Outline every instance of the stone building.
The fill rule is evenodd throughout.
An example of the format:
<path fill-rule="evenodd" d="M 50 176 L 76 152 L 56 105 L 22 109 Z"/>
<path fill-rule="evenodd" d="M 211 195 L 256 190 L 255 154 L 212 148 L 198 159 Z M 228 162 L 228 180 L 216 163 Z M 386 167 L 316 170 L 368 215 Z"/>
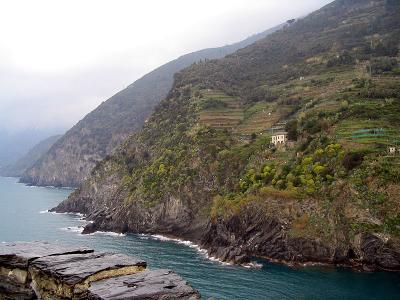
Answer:
<path fill-rule="evenodd" d="M 390 152 L 388 153 L 392 155 L 396 154 L 396 148 L 394 147 L 389 147 L 388 152 Z"/>
<path fill-rule="evenodd" d="M 271 141 L 275 146 L 282 145 L 286 144 L 288 139 L 287 136 L 287 132 L 283 131 L 273 133 Z"/>

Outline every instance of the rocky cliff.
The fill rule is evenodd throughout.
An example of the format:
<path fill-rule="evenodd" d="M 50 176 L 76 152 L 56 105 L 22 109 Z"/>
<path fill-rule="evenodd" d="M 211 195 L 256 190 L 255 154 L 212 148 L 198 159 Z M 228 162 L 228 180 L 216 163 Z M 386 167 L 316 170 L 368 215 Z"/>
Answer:
<path fill-rule="evenodd" d="M 264 37 L 282 27 L 278 26 L 237 43 L 217 48 L 206 49 L 185 55 L 158 68 L 141 78 L 103 103 L 73 127 L 45 154 L 30 168 L 23 175 L 20 182 L 42 186 L 63 186 L 76 187 L 86 179 L 95 165 L 109 154 L 133 132 L 140 129 L 158 102 L 165 98 L 173 83 L 173 74 L 196 62 L 207 59 L 221 58 Z"/>
<path fill-rule="evenodd" d="M 129 256 L 113 253 L 96 252 L 91 249 L 62 247 L 58 245 L 41 242 L 20 242 L 16 243 L 0 243 L 0 299 L 14 300 L 21 299 L 42 299 L 61 300 L 94 299 L 98 300 L 105 299 L 199 299 L 199 293 L 184 281 L 181 277 L 169 270 L 146 270 L 147 264 L 142 260 Z"/>
<path fill-rule="evenodd" d="M 253 255 L 280 261 L 303 263 L 325 263 L 351 266 L 363 269 L 400 270 L 400 209 L 398 196 L 400 189 L 400 156 L 387 151 L 400 141 L 399 41 L 400 33 L 400 4 L 396 1 L 361 1 L 337 0 L 318 11 L 225 58 L 196 64 L 178 73 L 173 87 L 166 99 L 159 104 L 141 131 L 128 138 L 115 153 L 98 164 L 90 177 L 66 200 L 53 210 L 60 212 L 82 212 L 93 222 L 85 231 L 105 230 L 123 232 L 163 233 L 194 240 L 208 249 L 210 254 L 227 261 L 244 263 Z M 272 136 L 284 130 L 287 140 L 279 144 L 271 144 Z"/>
<path fill-rule="evenodd" d="M 2 176 L 15 177 L 20 177 L 25 171 L 33 166 L 40 158 L 42 156 L 48 151 L 61 136 L 62 135 L 55 135 L 57 136 L 52 136 L 40 142 L 31 149 L 21 158 L 14 163 L 10 165 L 6 166 L 0 170 Z"/>

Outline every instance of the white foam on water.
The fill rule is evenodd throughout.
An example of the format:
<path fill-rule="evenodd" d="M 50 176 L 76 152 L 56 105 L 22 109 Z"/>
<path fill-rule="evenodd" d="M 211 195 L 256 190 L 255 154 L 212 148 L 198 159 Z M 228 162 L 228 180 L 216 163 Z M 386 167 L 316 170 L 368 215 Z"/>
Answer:
<path fill-rule="evenodd" d="M 126 234 L 113 232 L 99 231 L 97 231 L 95 232 L 87 235 L 104 235 L 118 237 L 122 237 L 126 236 Z"/>
<path fill-rule="evenodd" d="M 41 214 L 47 213 L 52 214 L 69 215 L 71 215 L 83 218 L 85 217 L 85 214 L 79 213 L 65 212 L 63 213 L 55 212 L 48 210 L 43 210 L 38 212 Z"/>
<path fill-rule="evenodd" d="M 88 235 L 103 235 L 117 237 L 122 237 L 126 236 L 126 234 L 120 233 L 111 232 L 101 231 L 96 231 L 96 232 L 89 234 L 85 234 Z M 82 234 L 83 231 L 85 226 L 71 226 L 67 227 L 61 228 L 61 230 L 71 232 L 71 233 L 75 233 Z"/>
<path fill-rule="evenodd" d="M 187 246 L 191 248 L 200 249 L 201 249 L 199 245 L 192 243 L 194 242 L 179 239 L 175 238 L 168 237 L 161 235 L 151 235 L 152 238 L 163 241 L 170 241 Z"/>
<path fill-rule="evenodd" d="M 253 262 L 251 262 L 249 263 L 241 265 L 246 268 L 253 269 L 259 269 L 263 268 L 264 265 L 261 263 Z"/>
<path fill-rule="evenodd" d="M 147 240 L 151 237 L 147 234 L 137 234 L 138 238 L 143 240 Z"/>
<path fill-rule="evenodd" d="M 198 245 L 190 241 L 183 240 L 175 238 L 168 237 L 161 235 L 156 235 L 158 234 L 154 235 L 150 235 L 150 237 L 161 241 L 171 241 L 180 244 L 184 245 L 197 250 L 200 254 L 204 256 L 211 261 L 221 264 L 225 266 L 233 266 L 234 264 L 232 263 L 223 261 L 213 256 L 208 255 L 208 251 L 206 249 L 202 248 Z M 240 265 L 243 267 L 248 268 L 262 269 L 263 265 L 263 264 L 255 262 L 251 262 L 249 263 Z M 140 238 L 145 238 L 146 236 L 149 237 L 149 235 L 143 234 L 139 234 Z"/>
<path fill-rule="evenodd" d="M 18 182 L 15 183 L 24 185 L 25 187 L 32 188 L 46 189 L 50 189 L 67 190 L 74 190 L 77 188 L 71 187 L 64 187 L 48 186 L 39 186 L 28 184 L 27 184 L 20 182 L 16 181 Z"/>
<path fill-rule="evenodd" d="M 183 240 L 175 238 L 172 238 L 161 235 L 151 235 L 149 236 L 153 238 L 162 241 L 171 241 L 180 244 L 184 245 L 197 250 L 200 254 L 204 256 L 208 259 L 214 262 L 220 263 L 220 264 L 228 266 L 228 265 L 232 265 L 232 263 L 225 262 L 217 258 L 208 255 L 208 251 L 206 249 L 202 248 L 198 245 L 190 241 Z"/>
<path fill-rule="evenodd" d="M 81 234 L 84 228 L 83 226 L 69 226 L 71 227 L 67 227 L 61 228 L 61 230 L 70 232 L 75 233 Z"/>
<path fill-rule="evenodd" d="M 206 257 L 210 260 L 214 262 L 220 263 L 221 264 L 225 266 L 231 266 L 235 264 L 227 262 L 221 260 L 215 257 L 211 256 L 210 257 L 207 253 Z"/>

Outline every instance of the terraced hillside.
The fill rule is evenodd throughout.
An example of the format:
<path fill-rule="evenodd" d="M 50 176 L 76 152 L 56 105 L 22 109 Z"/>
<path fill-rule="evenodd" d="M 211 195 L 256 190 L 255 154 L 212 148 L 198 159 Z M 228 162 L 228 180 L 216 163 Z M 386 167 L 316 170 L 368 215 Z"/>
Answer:
<path fill-rule="evenodd" d="M 167 98 L 158 105 L 142 130 L 129 138 L 117 152 L 97 166 L 92 175 L 80 188 L 54 210 L 60 212 L 68 211 L 85 213 L 94 223 L 87 228 L 87 232 L 98 230 L 161 233 L 192 239 L 203 245 L 213 256 L 240 264 L 255 256 L 296 263 L 318 262 L 350 266 L 367 270 L 400 270 L 400 149 L 397 142 L 400 125 L 400 71 L 399 67 L 400 3 L 396 1 L 337 0 L 299 21 L 225 58 L 196 64 L 176 74 L 174 86 Z M 276 129 L 286 129 L 290 141 L 278 147 L 271 145 L 271 135 Z"/>
<path fill-rule="evenodd" d="M 207 90 L 200 93 L 199 106 L 200 110 L 199 114 L 199 118 L 200 124 L 214 128 L 219 129 L 231 129 L 237 126 L 242 121 L 244 116 L 244 112 L 241 101 L 239 98 L 232 97 L 228 96 L 223 93 L 216 91 Z"/>

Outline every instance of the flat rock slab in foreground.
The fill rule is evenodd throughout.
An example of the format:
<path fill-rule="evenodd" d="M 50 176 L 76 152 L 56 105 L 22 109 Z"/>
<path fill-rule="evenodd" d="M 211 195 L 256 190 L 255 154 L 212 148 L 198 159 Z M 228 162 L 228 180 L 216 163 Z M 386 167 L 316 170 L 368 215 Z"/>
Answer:
<path fill-rule="evenodd" d="M 33 261 L 30 267 L 30 271 L 35 290 L 45 299 L 51 299 L 78 298 L 87 299 L 86 294 L 91 283 L 100 280 L 117 276 L 134 274 L 145 270 L 146 266 L 146 262 L 132 257 L 120 254 L 95 252 L 84 254 L 69 254 L 58 256 L 47 256 Z"/>
<path fill-rule="evenodd" d="M 146 262 L 133 257 L 120 254 L 95 252 L 89 249 L 81 249 L 65 248 L 52 244 L 40 242 L 30 243 L 0 243 L 0 299 L 47 299 L 51 300 L 68 299 L 198 299 L 199 295 L 197 291 L 188 285 L 182 278 L 170 271 L 164 270 L 146 271 Z"/>
<path fill-rule="evenodd" d="M 95 253 L 79 254 L 70 254 L 59 256 L 53 256 L 40 258 L 32 262 L 32 267 L 42 273 L 55 278 L 65 283 L 73 285 L 86 281 L 90 281 L 102 279 L 109 277 L 112 275 L 125 275 L 135 273 L 144 270 L 146 267 L 146 262 L 132 257 L 120 254 L 93 252 Z"/>
<path fill-rule="evenodd" d="M 36 299 L 36 295 L 31 286 L 31 276 L 29 270 L 30 263 L 36 259 L 49 256 L 55 256 L 74 253 L 77 254 L 83 254 L 95 251 L 87 248 L 79 248 L 63 247 L 45 242 L 19 242 L 17 243 L 0 243 L 0 299 Z"/>
<path fill-rule="evenodd" d="M 120 300 L 137 299 L 191 299 L 200 299 L 200 294 L 188 285 L 181 277 L 169 270 L 164 270 L 159 270 L 145 271 L 132 275 L 124 276 L 98 281 L 92 284 L 89 290 L 88 298 L 94 300 L 107 300 L 116 299 Z"/>
<path fill-rule="evenodd" d="M 7 266 L 15 268 L 27 268 L 30 261 L 39 258 L 49 256 L 68 254 L 80 254 L 94 252 L 94 250 L 86 248 L 79 248 L 63 247 L 58 245 L 52 244 L 45 242 L 18 242 L 16 243 L 0 243 L 0 266 Z"/>

